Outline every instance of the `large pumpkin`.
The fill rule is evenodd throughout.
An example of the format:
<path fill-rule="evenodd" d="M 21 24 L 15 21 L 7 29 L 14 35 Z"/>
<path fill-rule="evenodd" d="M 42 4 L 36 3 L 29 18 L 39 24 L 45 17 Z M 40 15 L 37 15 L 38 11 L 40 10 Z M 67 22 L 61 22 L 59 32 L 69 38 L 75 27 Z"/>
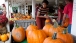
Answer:
<path fill-rule="evenodd" d="M 62 32 L 64 33 L 59 33 L 57 34 L 57 38 L 63 39 L 62 40 L 66 43 L 74 43 L 73 40 L 73 39 L 72 35 L 67 32 L 66 29 Z"/>
<path fill-rule="evenodd" d="M 69 18 L 66 18 L 64 21 L 63 25 L 61 26 L 65 27 L 68 27 L 69 23 Z"/>
<path fill-rule="evenodd" d="M 63 27 L 59 26 L 57 22 L 55 21 L 54 20 L 54 25 L 50 27 L 49 32 L 49 34 L 53 35 L 55 31 L 56 32 L 59 33 L 57 32 L 61 32 L 65 29 Z"/>
<path fill-rule="evenodd" d="M 54 33 L 53 37 L 49 37 L 45 39 L 43 43 L 64 43 L 64 41 L 60 40 L 62 39 L 56 38 L 56 33 Z"/>
<path fill-rule="evenodd" d="M 47 36 L 51 36 L 50 31 L 49 31 L 52 25 L 50 24 L 46 24 L 43 28 L 43 30 L 46 34 Z"/>
<path fill-rule="evenodd" d="M 18 28 L 14 28 L 12 31 L 12 36 L 14 40 L 14 41 L 19 42 L 23 41 L 25 38 L 25 32 L 24 28 L 20 27 L 16 27 Z"/>
<path fill-rule="evenodd" d="M 30 31 L 27 36 L 27 39 L 28 43 L 43 43 L 43 42 L 46 37 L 46 35 L 43 30 L 32 30 L 34 31 Z"/>
<path fill-rule="evenodd" d="M 26 38 L 27 36 L 28 32 L 34 30 L 38 30 L 38 27 L 32 24 L 28 26 L 26 30 Z"/>

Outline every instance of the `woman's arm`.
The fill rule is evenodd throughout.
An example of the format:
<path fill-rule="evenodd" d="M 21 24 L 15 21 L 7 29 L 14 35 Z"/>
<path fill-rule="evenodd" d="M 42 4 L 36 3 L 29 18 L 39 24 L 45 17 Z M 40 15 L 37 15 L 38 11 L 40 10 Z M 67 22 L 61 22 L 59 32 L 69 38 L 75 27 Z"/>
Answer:
<path fill-rule="evenodd" d="M 59 16 L 58 17 L 58 23 L 60 20 L 61 16 L 61 12 L 58 12 Z"/>
<path fill-rule="evenodd" d="M 66 14 L 64 14 L 62 22 L 62 26 L 66 17 Z"/>
<path fill-rule="evenodd" d="M 43 18 L 47 18 L 44 16 L 40 16 L 40 12 L 38 12 L 37 15 L 37 17 Z"/>

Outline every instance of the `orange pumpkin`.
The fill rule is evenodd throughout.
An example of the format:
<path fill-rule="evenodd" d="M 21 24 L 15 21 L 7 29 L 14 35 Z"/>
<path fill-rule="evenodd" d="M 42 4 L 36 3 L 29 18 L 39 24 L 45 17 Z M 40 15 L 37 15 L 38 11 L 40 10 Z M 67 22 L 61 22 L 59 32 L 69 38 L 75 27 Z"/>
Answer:
<path fill-rule="evenodd" d="M 46 35 L 43 30 L 32 30 L 34 31 L 30 31 L 27 36 L 27 39 L 28 43 L 43 43 L 43 42 L 46 37 Z"/>
<path fill-rule="evenodd" d="M 49 31 L 52 25 L 50 24 L 46 24 L 43 28 L 43 30 L 46 34 L 47 36 L 51 36 L 50 31 Z"/>
<path fill-rule="evenodd" d="M 28 17 L 26 16 L 22 16 L 22 19 L 26 19 Z"/>
<path fill-rule="evenodd" d="M 56 33 L 54 33 L 53 37 L 49 37 L 45 39 L 43 43 L 64 43 L 64 41 L 60 40 L 62 39 L 56 38 Z"/>
<path fill-rule="evenodd" d="M 69 23 L 69 18 L 66 18 L 64 21 L 63 25 L 61 26 L 65 27 L 68 27 Z"/>
<path fill-rule="evenodd" d="M 58 32 L 56 33 L 61 32 L 65 29 L 63 27 L 59 26 L 57 22 L 55 20 L 54 25 L 55 26 L 51 26 L 49 30 L 49 34 L 53 35 L 55 31 L 56 32 Z"/>
<path fill-rule="evenodd" d="M 1 33 L 0 35 L 0 41 L 1 39 Z"/>
<path fill-rule="evenodd" d="M 18 28 L 14 28 L 12 31 L 12 36 L 14 40 L 14 41 L 19 42 L 23 41 L 25 38 L 25 31 L 23 27 L 17 27 Z"/>
<path fill-rule="evenodd" d="M 73 40 L 73 39 L 72 35 L 67 32 L 66 29 L 62 32 L 64 33 L 58 33 L 57 38 L 63 39 L 62 40 L 66 43 L 74 43 Z"/>
<path fill-rule="evenodd" d="M 28 15 L 27 18 L 30 19 L 31 19 L 31 16 Z"/>
<path fill-rule="evenodd" d="M 6 41 L 8 40 L 8 36 L 6 34 L 2 34 L 4 35 L 1 35 L 1 41 L 5 42 Z"/>
<path fill-rule="evenodd" d="M 51 20 L 47 19 L 46 18 L 45 23 L 50 23 L 50 21 Z"/>
<path fill-rule="evenodd" d="M 32 25 L 32 24 L 28 26 L 26 30 L 26 38 L 29 31 L 38 30 L 38 27 L 34 25 Z"/>
<path fill-rule="evenodd" d="M 10 33 L 7 33 L 8 38 L 10 38 Z"/>

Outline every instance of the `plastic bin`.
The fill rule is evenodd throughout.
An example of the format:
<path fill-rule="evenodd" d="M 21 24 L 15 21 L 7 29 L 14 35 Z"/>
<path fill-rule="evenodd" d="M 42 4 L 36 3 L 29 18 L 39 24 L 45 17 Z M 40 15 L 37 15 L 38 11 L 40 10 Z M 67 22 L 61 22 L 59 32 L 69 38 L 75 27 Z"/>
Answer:
<path fill-rule="evenodd" d="M 32 19 L 28 20 L 18 20 L 14 21 L 14 27 L 17 23 L 17 25 L 21 26 L 26 29 L 30 24 L 32 24 L 36 25 L 36 21 L 35 23 L 36 20 Z"/>

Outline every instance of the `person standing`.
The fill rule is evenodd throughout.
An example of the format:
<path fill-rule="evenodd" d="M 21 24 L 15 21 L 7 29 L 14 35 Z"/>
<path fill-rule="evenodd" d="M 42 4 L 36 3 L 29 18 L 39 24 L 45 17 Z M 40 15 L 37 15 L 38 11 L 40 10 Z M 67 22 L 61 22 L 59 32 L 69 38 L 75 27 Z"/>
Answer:
<path fill-rule="evenodd" d="M 62 4 L 59 4 L 58 11 L 58 16 L 57 20 L 59 25 L 61 25 L 63 17 L 63 13 L 64 7 Z"/>
<path fill-rule="evenodd" d="M 66 5 L 63 12 L 64 14 L 62 24 L 63 24 L 66 17 L 68 14 L 69 21 L 68 32 L 69 33 L 71 33 L 71 29 L 72 21 L 72 17 L 73 5 L 73 0 L 65 0 L 66 4 Z"/>
<path fill-rule="evenodd" d="M 49 8 L 47 7 L 48 5 L 48 1 L 43 1 L 42 3 L 42 7 L 39 8 L 38 11 L 36 18 L 36 23 L 39 28 L 42 29 L 45 24 L 45 21 L 48 17 L 50 19 L 48 16 Z"/>
<path fill-rule="evenodd" d="M 6 16 L 6 15 L 7 11 L 6 13 L 6 8 L 5 4 L 2 4 L 3 11 L 3 15 Z"/>

